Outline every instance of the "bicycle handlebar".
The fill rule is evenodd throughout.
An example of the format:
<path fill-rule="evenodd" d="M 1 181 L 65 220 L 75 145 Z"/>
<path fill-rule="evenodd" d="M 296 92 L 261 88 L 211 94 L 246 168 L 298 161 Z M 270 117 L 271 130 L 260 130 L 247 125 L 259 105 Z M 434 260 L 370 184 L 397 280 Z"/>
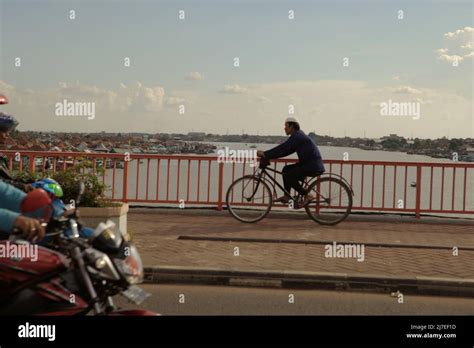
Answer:
<path fill-rule="evenodd" d="M 263 169 L 269 165 L 270 165 L 270 160 L 263 157 L 260 160 L 259 164 L 259 168 L 262 169 Z"/>

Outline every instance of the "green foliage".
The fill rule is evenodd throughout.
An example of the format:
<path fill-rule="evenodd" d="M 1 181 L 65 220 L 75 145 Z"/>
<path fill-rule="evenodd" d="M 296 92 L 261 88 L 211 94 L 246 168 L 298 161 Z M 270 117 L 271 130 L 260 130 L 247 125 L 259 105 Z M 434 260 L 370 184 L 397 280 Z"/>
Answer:
<path fill-rule="evenodd" d="M 376 145 L 375 141 L 371 139 L 370 139 L 366 141 L 365 144 L 366 146 L 370 146 L 372 147 Z"/>
<path fill-rule="evenodd" d="M 62 186 L 64 194 L 63 198 L 64 202 L 69 202 L 77 199 L 79 192 L 79 183 L 81 179 L 85 186 L 85 191 L 82 197 L 80 205 L 86 207 L 97 207 L 104 206 L 105 202 L 105 186 L 99 182 L 98 177 L 90 173 L 83 174 L 68 169 L 67 171 L 59 172 L 54 175 L 53 179 L 57 181 Z"/>
<path fill-rule="evenodd" d="M 397 150 L 403 148 L 403 147 L 406 143 L 406 141 L 405 139 L 401 140 L 393 139 L 387 139 L 381 142 L 383 148 L 394 150 Z"/>
<path fill-rule="evenodd" d="M 457 139 L 453 138 L 455 139 L 451 139 L 449 143 L 449 150 L 459 152 L 461 147 L 463 146 L 463 139 Z"/>
<path fill-rule="evenodd" d="M 32 182 L 37 181 L 43 178 L 50 177 L 52 177 L 52 174 L 48 175 L 49 172 L 39 173 L 40 172 L 31 173 L 26 170 L 21 172 L 17 172 L 9 173 L 16 179 L 27 182 Z"/>
<path fill-rule="evenodd" d="M 16 177 L 25 181 L 30 182 L 37 181 L 43 178 L 51 178 L 55 180 L 61 185 L 64 194 L 62 200 L 67 204 L 72 200 L 76 201 L 79 193 L 79 184 L 81 180 L 84 184 L 85 190 L 80 203 L 81 207 L 102 207 L 119 206 L 121 203 L 112 202 L 105 197 L 106 185 L 102 184 L 98 179 L 102 173 L 103 169 L 99 167 L 93 174 L 91 161 L 78 159 L 78 163 L 75 168 L 69 168 L 64 171 L 59 171 L 54 174 L 50 170 L 42 172 L 31 173 L 27 171 L 17 174 Z"/>

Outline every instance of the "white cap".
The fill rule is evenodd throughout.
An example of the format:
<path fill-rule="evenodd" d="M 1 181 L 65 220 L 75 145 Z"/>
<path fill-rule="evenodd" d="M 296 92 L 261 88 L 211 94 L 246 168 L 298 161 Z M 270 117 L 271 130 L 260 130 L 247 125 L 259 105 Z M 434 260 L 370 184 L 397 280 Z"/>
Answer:
<path fill-rule="evenodd" d="M 300 125 L 300 124 L 297 118 L 293 117 L 288 117 L 285 119 L 285 123 L 287 123 L 292 122 L 297 124 Z"/>

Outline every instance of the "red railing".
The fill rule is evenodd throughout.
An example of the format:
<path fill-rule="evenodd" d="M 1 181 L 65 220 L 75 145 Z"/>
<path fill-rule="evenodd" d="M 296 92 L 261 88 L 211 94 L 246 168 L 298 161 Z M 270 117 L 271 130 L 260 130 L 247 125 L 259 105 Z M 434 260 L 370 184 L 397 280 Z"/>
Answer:
<path fill-rule="evenodd" d="M 108 195 L 112 200 L 140 204 L 180 204 L 215 206 L 219 210 L 224 207 L 225 193 L 230 184 L 240 176 L 255 172 L 256 168 L 237 163 L 218 163 L 217 156 L 90 153 L 16 151 L 9 150 L 1 152 L 8 157 L 11 170 L 23 171 L 26 162 L 30 172 L 44 171 L 48 162 L 53 173 L 77 166 L 85 159 L 92 161 L 91 172 L 98 175 L 101 181 L 109 187 Z M 430 163 L 408 162 L 326 160 L 325 164 L 327 172 L 344 176 L 354 189 L 353 211 L 395 212 L 414 213 L 418 218 L 422 214 L 474 214 L 474 164 L 453 162 Z M 280 169 L 285 163 L 294 163 L 295 160 L 286 159 L 273 161 L 273 168 Z"/>

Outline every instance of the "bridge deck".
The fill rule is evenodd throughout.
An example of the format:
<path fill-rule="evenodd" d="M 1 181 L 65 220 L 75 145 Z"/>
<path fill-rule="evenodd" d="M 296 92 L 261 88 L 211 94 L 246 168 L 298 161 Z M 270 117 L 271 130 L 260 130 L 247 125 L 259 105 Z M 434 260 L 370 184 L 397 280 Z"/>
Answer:
<path fill-rule="evenodd" d="M 349 276 L 373 276 L 407 278 L 414 279 L 421 277 L 440 278 L 474 281 L 474 223 L 460 224 L 445 223 L 443 219 L 436 223 L 392 222 L 388 221 L 346 221 L 336 226 L 321 226 L 308 219 L 298 218 L 268 218 L 256 224 L 244 224 L 234 220 L 226 211 L 219 214 L 162 212 L 158 210 L 151 213 L 129 213 L 129 228 L 147 266 L 195 268 L 258 272 L 283 272 L 290 273 L 312 272 L 334 274 L 345 274 Z M 355 258 L 331 258 L 325 256 L 325 245 L 332 243 L 356 243 L 364 245 L 364 261 L 359 261 Z M 235 256 L 235 247 L 239 247 L 239 256 Z M 453 250 L 454 246 L 458 248 L 458 256 Z"/>

